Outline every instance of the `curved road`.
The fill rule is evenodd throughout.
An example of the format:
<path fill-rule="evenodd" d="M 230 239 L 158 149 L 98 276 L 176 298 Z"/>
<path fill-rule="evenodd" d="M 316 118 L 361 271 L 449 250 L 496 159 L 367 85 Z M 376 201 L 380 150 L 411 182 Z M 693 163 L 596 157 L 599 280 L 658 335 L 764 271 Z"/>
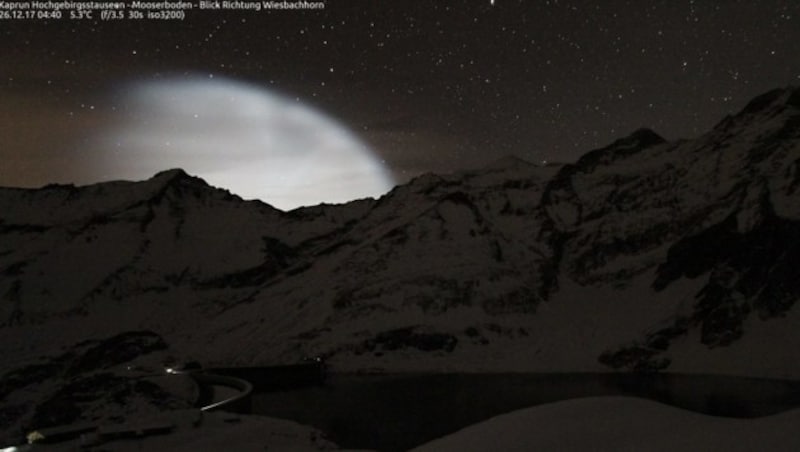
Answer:
<path fill-rule="evenodd" d="M 221 410 L 232 411 L 242 413 L 250 413 L 251 409 L 251 396 L 253 388 L 251 384 L 245 380 L 237 378 L 208 373 L 196 372 L 190 374 L 197 384 L 199 391 L 198 403 L 203 411 Z"/>

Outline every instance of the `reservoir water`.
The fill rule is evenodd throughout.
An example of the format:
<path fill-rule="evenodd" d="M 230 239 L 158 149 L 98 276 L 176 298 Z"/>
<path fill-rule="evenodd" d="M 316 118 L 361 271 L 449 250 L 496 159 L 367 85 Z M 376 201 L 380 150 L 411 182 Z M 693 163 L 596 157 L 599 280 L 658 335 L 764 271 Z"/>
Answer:
<path fill-rule="evenodd" d="M 800 406 L 800 382 L 720 376 L 657 374 L 439 374 L 430 375 L 405 374 L 373 376 L 353 375 L 334 375 L 324 385 L 287 391 L 258 393 L 253 395 L 253 413 L 287 419 L 313 426 L 325 432 L 331 440 L 343 447 L 393 451 L 406 450 L 497 415 L 531 406 L 579 397 L 614 395 L 643 397 L 685 409 L 716 416 L 757 417 L 776 413 Z"/>

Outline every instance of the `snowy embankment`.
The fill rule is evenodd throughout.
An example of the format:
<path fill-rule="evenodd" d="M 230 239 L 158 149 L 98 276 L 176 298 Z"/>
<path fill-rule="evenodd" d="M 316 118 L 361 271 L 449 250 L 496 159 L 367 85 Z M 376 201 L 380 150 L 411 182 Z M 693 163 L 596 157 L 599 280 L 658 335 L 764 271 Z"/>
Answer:
<path fill-rule="evenodd" d="M 82 438 L 56 444 L 37 444 L 35 448 L 44 452 L 69 451 L 78 450 L 83 447 L 94 447 L 110 452 L 121 452 L 146 450 L 161 451 L 205 451 L 228 450 L 241 452 L 272 450 L 311 451 L 336 449 L 335 445 L 324 439 L 324 435 L 316 429 L 288 421 L 257 416 L 245 416 L 222 412 L 202 412 L 198 410 L 182 410 L 164 413 L 160 416 L 103 427 L 99 431 L 108 435 L 113 431 L 120 439 L 96 442 L 95 435 L 90 433 Z M 155 434 L 148 436 L 137 435 L 137 431 L 161 428 L 168 430 L 169 434 Z"/>
<path fill-rule="evenodd" d="M 502 450 L 507 452 L 536 450 L 547 451 L 701 451 L 705 452 L 716 451 L 736 452 L 772 450 L 800 450 L 800 432 L 796 429 L 800 419 L 800 410 L 794 410 L 777 415 L 753 419 L 742 419 L 714 417 L 683 410 L 643 399 L 623 397 L 594 397 L 570 400 L 524 409 L 490 419 L 414 449 L 419 452 L 446 451 L 473 451 Z"/>

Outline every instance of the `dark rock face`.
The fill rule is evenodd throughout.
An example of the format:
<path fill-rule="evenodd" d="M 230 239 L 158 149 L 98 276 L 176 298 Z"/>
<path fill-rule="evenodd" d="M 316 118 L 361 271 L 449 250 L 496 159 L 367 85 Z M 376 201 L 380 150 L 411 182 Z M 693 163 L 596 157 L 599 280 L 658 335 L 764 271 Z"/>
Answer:
<path fill-rule="evenodd" d="M 666 369 L 670 364 L 669 358 L 657 358 L 658 351 L 642 346 L 635 345 L 623 348 L 615 352 L 605 352 L 598 358 L 601 363 L 606 365 L 615 369 L 625 369 L 630 371 L 646 373 L 653 372 L 657 372 Z"/>
<path fill-rule="evenodd" d="M 132 360 L 140 356 L 159 350 L 167 349 L 167 345 L 159 335 L 148 331 L 136 331 L 123 333 L 102 341 L 87 350 L 73 362 L 67 370 L 69 376 L 112 367 Z"/>
<path fill-rule="evenodd" d="M 740 223 L 735 212 L 719 223 L 712 225 L 699 233 L 681 240 L 670 247 L 666 261 L 658 267 L 657 276 L 653 284 L 654 290 L 661 291 L 680 278 L 706 278 L 706 282 L 695 296 L 696 302 L 691 317 L 677 317 L 672 326 L 647 337 L 643 345 L 632 344 L 604 354 L 599 358 L 601 362 L 615 368 L 641 369 L 653 367 L 655 359 L 662 363 L 669 359 L 655 357 L 667 350 L 671 340 L 686 333 L 689 328 L 699 328 L 702 342 L 708 348 L 731 346 L 745 334 L 744 322 L 753 314 L 764 320 L 784 316 L 800 299 L 800 222 L 777 217 L 766 197 L 760 201 L 758 220 L 749 230 L 741 230 L 747 226 Z"/>
<path fill-rule="evenodd" d="M 68 354 L 63 356 L 56 358 L 47 363 L 33 364 L 7 372 L 0 380 L 0 399 L 3 399 L 13 392 L 31 385 L 39 384 L 50 378 L 54 378 L 60 374 L 64 367 L 64 361 L 69 358 Z"/>
<path fill-rule="evenodd" d="M 571 171 L 590 172 L 601 166 L 606 166 L 616 161 L 640 152 L 652 147 L 667 142 L 663 138 L 653 131 L 649 129 L 639 129 L 628 136 L 617 140 L 611 144 L 603 148 L 589 152 L 580 158 L 574 166 L 567 166 L 561 171 L 564 173 Z M 563 178 L 566 174 L 561 175 Z"/>
<path fill-rule="evenodd" d="M 779 88 L 780 89 L 775 89 L 760 95 L 752 99 L 745 107 L 740 114 L 743 115 L 756 113 L 767 107 L 781 97 L 785 91 Z"/>
<path fill-rule="evenodd" d="M 5 425 L 16 425 L 17 431 L 4 433 L 17 434 L 17 438 L 3 438 L 3 442 L 10 440 L 18 441 L 22 434 L 35 429 L 67 424 L 80 420 L 87 420 L 110 413 L 124 413 L 133 400 L 150 405 L 153 410 L 187 408 L 191 406 L 191 401 L 183 400 L 165 391 L 159 386 L 128 372 L 120 372 L 120 367 L 143 356 L 166 349 L 167 345 L 161 337 L 149 331 L 133 331 L 119 334 L 103 340 L 86 341 L 76 344 L 64 353 L 6 372 L 0 379 L 0 400 L 4 401 L 18 391 L 28 394 L 26 400 L 0 404 L 0 420 Z"/>
<path fill-rule="evenodd" d="M 297 252 L 292 248 L 279 240 L 271 237 L 262 237 L 263 243 L 262 250 L 263 262 L 251 268 L 241 270 L 196 283 L 197 287 L 206 289 L 221 288 L 246 288 L 259 286 L 289 267 L 297 256 Z"/>
<path fill-rule="evenodd" d="M 55 379 L 100 371 L 131 361 L 141 356 L 157 351 L 166 349 L 167 345 L 159 335 L 148 331 L 124 332 L 102 341 L 86 341 L 75 345 L 68 351 L 60 355 L 48 359 L 44 362 L 34 363 L 5 373 L 0 380 L 0 399 L 14 391 L 32 385 L 43 383 L 50 379 Z"/>
<path fill-rule="evenodd" d="M 29 430 L 69 424 L 78 421 L 87 415 L 88 407 L 102 401 L 103 409 L 109 411 L 118 410 L 128 404 L 132 399 L 146 399 L 160 409 L 174 409 L 186 407 L 186 402 L 176 398 L 151 382 L 120 377 L 110 373 L 100 373 L 87 377 L 78 379 L 62 387 L 42 403 L 38 404 L 29 423 Z"/>
<path fill-rule="evenodd" d="M 426 352 L 439 351 L 452 352 L 457 345 L 458 340 L 455 336 L 448 334 L 424 332 L 419 331 L 414 327 L 408 327 L 379 333 L 376 337 L 365 342 L 364 347 L 367 351 L 378 353 L 389 351 L 394 351 L 406 348 L 412 348 Z"/>
<path fill-rule="evenodd" d="M 737 219 L 733 216 L 697 235 L 678 242 L 670 250 L 667 261 L 660 266 L 654 288 L 661 290 L 679 277 L 696 278 L 705 274 L 710 274 L 708 282 L 697 295 L 698 303 L 691 321 L 702 326 L 702 342 L 710 347 L 729 345 L 742 335 L 742 323 L 752 311 L 765 319 L 782 315 L 800 299 L 800 223 L 779 218 L 769 211 L 756 228 L 745 233 L 737 232 Z"/>
<path fill-rule="evenodd" d="M 667 327 L 648 334 L 642 343 L 636 343 L 621 347 L 615 350 L 603 352 L 598 358 L 599 362 L 614 369 L 641 372 L 656 372 L 668 368 L 671 363 L 670 358 L 658 356 L 668 350 L 673 340 L 686 334 L 690 325 L 689 319 L 678 317 L 673 326 Z"/>
<path fill-rule="evenodd" d="M 654 289 L 658 291 L 665 289 L 669 284 L 682 277 L 696 278 L 709 271 L 721 258 L 727 258 L 735 247 L 740 246 L 741 238 L 736 232 L 736 221 L 735 216 L 731 215 L 724 221 L 710 227 L 698 234 L 679 241 L 669 249 L 667 261 L 659 266 L 656 279 L 653 284 Z"/>

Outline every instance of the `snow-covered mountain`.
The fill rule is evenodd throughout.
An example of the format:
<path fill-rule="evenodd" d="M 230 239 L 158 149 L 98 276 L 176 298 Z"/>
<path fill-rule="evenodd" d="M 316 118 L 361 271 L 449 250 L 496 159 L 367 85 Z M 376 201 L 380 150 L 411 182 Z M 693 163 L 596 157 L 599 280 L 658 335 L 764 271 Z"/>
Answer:
<path fill-rule="evenodd" d="M 568 165 L 537 165 L 508 157 L 482 170 L 446 175 L 424 175 L 380 198 L 282 212 L 258 201 L 246 201 L 175 169 L 143 182 L 114 182 L 83 187 L 49 186 L 37 190 L 0 188 L 0 339 L 5 357 L 0 370 L 15 369 L 39 356 L 57 356 L 59 346 L 141 329 L 158 333 L 182 359 L 229 364 L 269 364 L 297 361 L 308 355 L 323 355 L 338 370 L 665 370 L 799 377 L 800 363 L 797 359 L 800 280 L 800 88 L 774 90 L 753 100 L 745 109 L 696 139 L 668 142 L 650 130 L 639 130 Z"/>

